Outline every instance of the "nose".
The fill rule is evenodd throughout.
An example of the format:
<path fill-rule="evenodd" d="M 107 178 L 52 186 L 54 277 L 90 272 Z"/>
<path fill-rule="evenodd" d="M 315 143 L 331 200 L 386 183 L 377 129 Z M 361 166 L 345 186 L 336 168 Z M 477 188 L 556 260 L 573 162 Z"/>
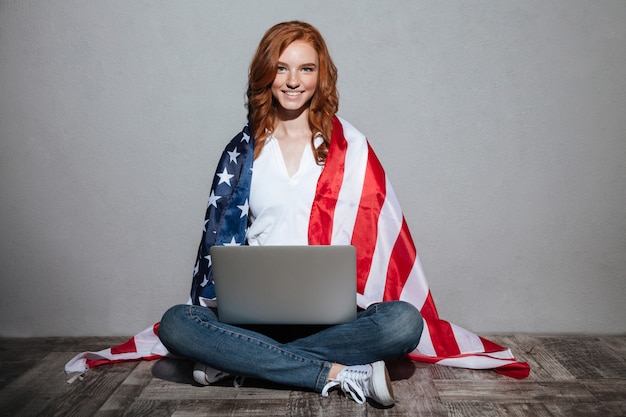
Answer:
<path fill-rule="evenodd" d="M 286 84 L 289 88 L 297 88 L 300 84 L 299 78 L 297 72 L 289 72 L 288 78 Z"/>

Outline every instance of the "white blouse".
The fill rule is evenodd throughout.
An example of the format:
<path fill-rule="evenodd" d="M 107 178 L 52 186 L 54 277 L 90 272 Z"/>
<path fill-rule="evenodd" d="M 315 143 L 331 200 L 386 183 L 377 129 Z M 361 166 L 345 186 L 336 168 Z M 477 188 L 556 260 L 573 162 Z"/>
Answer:
<path fill-rule="evenodd" d="M 309 143 L 304 147 L 302 156 L 298 170 L 293 176 L 289 176 L 277 139 L 271 136 L 266 139 L 262 152 L 254 162 L 249 203 L 249 216 L 251 223 L 247 232 L 247 240 L 249 245 L 307 245 L 310 213 L 318 179 L 324 167 L 317 164 Z M 323 141 L 321 137 L 316 137 L 314 146 L 319 146 Z"/>

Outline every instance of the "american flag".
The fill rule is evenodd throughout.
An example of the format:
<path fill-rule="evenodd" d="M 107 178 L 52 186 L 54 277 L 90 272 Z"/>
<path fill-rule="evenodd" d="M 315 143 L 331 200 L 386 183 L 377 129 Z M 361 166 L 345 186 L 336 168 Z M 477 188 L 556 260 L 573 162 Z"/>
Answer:
<path fill-rule="evenodd" d="M 409 230 L 398 201 L 379 161 L 365 137 L 345 120 L 335 117 L 327 161 L 318 182 L 309 223 L 309 245 L 350 244 L 357 248 L 357 305 L 365 308 L 372 303 L 391 300 L 403 300 L 411 303 L 420 310 L 424 319 L 424 328 L 418 347 L 407 356 L 413 360 L 472 369 L 492 369 L 504 375 L 520 379 L 529 376 L 530 368 L 527 363 L 517 361 L 510 350 L 449 322 L 440 319 Z M 209 248 L 214 245 L 244 245 L 248 221 L 248 201 L 252 172 L 254 141 L 247 125 L 227 146 L 219 162 L 209 198 L 202 237 L 195 267 L 189 303 L 205 305 L 215 305 Z M 158 338 L 158 323 L 138 334 L 122 345 L 97 352 L 84 352 L 73 358 L 64 368 L 69 375 L 80 375 L 93 366 L 128 360 L 160 358 L 169 354 Z"/>

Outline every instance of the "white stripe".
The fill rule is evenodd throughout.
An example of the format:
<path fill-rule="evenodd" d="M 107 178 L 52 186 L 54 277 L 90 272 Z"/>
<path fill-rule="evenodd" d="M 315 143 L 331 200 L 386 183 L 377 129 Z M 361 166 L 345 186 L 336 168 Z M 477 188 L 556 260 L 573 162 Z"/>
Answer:
<path fill-rule="evenodd" d="M 426 321 L 424 321 L 424 325 L 422 335 L 418 345 L 413 353 L 426 356 L 435 357 L 436 353 L 432 341 L 429 328 L 428 327 Z"/>
<path fill-rule="evenodd" d="M 502 359 L 516 361 L 514 356 L 510 349 L 506 349 L 501 351 L 495 352 L 491 352 L 487 355 L 495 358 Z"/>
<path fill-rule="evenodd" d="M 160 355 L 163 356 L 169 353 L 165 346 L 161 342 L 159 337 L 154 333 L 153 329 L 149 329 L 152 331 L 146 331 L 139 334 L 134 337 L 137 354 L 144 356 Z"/>
<path fill-rule="evenodd" d="M 421 310 L 427 299 L 429 292 L 429 288 L 421 263 L 417 254 L 412 269 L 400 295 L 400 300 L 406 301 L 412 304 L 416 307 Z"/>
<path fill-rule="evenodd" d="M 484 352 L 484 347 L 479 337 L 475 334 L 457 325 L 450 323 L 450 326 L 460 351 L 462 355 L 463 354 L 475 353 Z"/>
<path fill-rule="evenodd" d="M 366 138 L 350 124 L 343 120 L 339 119 L 342 123 L 345 138 L 348 144 L 345 159 L 344 175 L 337 202 L 334 213 L 331 244 L 350 244 L 359 206 L 359 202 L 361 197 L 367 164 L 368 155 Z"/>
<path fill-rule="evenodd" d="M 454 367 L 473 369 L 491 369 L 496 368 L 517 362 L 514 360 L 504 360 L 482 355 L 474 355 L 458 358 L 447 358 L 437 362 L 438 365 L 442 365 Z"/>
<path fill-rule="evenodd" d="M 400 210 L 399 205 L 390 183 L 385 176 L 386 188 L 386 193 L 385 200 L 380 213 L 377 226 L 377 236 L 375 250 L 372 257 L 372 262 L 370 271 L 364 291 L 364 295 L 366 299 L 381 301 L 383 299 L 388 268 L 391 255 L 395 244 L 402 227 L 402 214 Z"/>

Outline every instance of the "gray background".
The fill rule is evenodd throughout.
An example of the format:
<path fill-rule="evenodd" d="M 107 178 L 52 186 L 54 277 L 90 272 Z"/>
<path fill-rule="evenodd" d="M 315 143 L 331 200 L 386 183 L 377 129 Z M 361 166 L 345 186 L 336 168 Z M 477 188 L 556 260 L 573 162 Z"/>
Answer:
<path fill-rule="evenodd" d="M 0 336 L 130 335 L 156 322 L 170 304 L 186 302 L 210 184 L 219 152 L 245 121 L 244 96 L 248 63 L 263 32 L 276 22 L 295 18 L 309 21 L 323 32 L 340 72 L 341 114 L 367 135 L 391 178 L 410 226 L 441 316 L 476 332 L 558 332 L 621 333 L 626 329 L 626 1 L 555 1 L 249 1 L 2 1 L 0 6 Z"/>

